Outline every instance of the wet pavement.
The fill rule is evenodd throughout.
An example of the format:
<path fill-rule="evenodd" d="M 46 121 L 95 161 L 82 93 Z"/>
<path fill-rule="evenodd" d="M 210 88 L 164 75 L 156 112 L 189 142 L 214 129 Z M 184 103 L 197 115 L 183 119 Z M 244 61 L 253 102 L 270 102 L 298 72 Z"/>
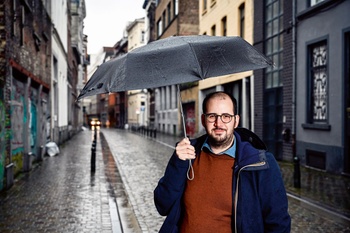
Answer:
<path fill-rule="evenodd" d="M 104 129 L 102 131 L 106 138 L 112 152 L 115 157 L 117 164 L 122 176 L 123 182 L 127 188 L 130 202 L 134 209 L 138 220 L 146 231 L 143 232 L 157 232 L 163 221 L 163 217 L 159 216 L 154 206 L 153 199 L 153 191 L 159 179 L 163 174 L 168 161 L 173 151 L 175 143 L 179 138 L 167 135 L 157 134 L 157 138 L 155 139 L 139 134 L 132 134 L 124 130 Z M 294 188 L 293 173 L 293 164 L 284 162 L 280 164 L 282 173 L 288 193 L 289 205 L 289 211 L 292 218 L 292 228 L 291 232 L 335 232 L 339 233 L 350 232 L 350 178 L 342 176 L 331 175 L 327 173 L 301 167 L 301 189 Z"/>
<path fill-rule="evenodd" d="M 41 164 L 36 164 L 31 172 L 17 178 L 15 185 L 8 190 L 0 192 L 0 232 L 70 232 L 82 232 L 97 233 L 104 232 L 108 233 L 135 232 L 141 232 L 137 224 L 130 227 L 126 225 L 122 228 L 120 223 L 123 218 L 132 223 L 137 222 L 130 208 L 126 203 L 123 189 L 117 188 L 123 185 L 112 155 L 106 149 L 102 154 L 100 137 L 97 134 L 96 161 L 96 171 L 91 173 L 91 152 L 93 137 L 92 132 L 87 130 L 81 132 L 66 143 L 60 147 L 60 154 L 53 157 L 45 157 Z"/>
<path fill-rule="evenodd" d="M 156 139 L 119 129 L 102 129 L 101 134 L 97 134 L 96 165 L 96 170 L 93 174 L 90 169 L 91 161 L 91 146 L 93 135 L 89 130 L 83 131 L 59 148 L 62 152 L 56 157 L 47 157 L 29 173 L 17 179 L 14 186 L 7 191 L 0 192 L 0 232 L 137 232 L 157 232 L 165 218 L 158 214 L 154 206 L 153 197 L 153 191 L 164 171 L 178 138 L 167 135 L 158 134 Z M 285 162 L 280 164 L 282 173 L 288 193 L 289 203 L 289 211 L 292 217 L 292 232 L 350 232 L 350 181 L 348 177 L 331 175 L 323 172 L 301 167 L 301 189 L 293 188 L 293 165 Z"/>

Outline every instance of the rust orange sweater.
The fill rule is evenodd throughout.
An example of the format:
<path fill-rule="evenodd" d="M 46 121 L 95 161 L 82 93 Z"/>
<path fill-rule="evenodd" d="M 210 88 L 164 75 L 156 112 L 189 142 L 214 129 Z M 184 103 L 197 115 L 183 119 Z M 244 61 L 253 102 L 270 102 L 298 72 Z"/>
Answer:
<path fill-rule="evenodd" d="M 233 198 L 232 195 L 232 185 L 234 158 L 227 155 L 216 155 L 206 151 L 202 151 L 200 155 L 193 163 L 193 167 L 195 176 L 193 180 L 188 180 L 184 194 L 184 212 L 180 232 L 183 233 L 210 233 L 215 232 L 226 233 L 231 233 L 231 223 Z"/>

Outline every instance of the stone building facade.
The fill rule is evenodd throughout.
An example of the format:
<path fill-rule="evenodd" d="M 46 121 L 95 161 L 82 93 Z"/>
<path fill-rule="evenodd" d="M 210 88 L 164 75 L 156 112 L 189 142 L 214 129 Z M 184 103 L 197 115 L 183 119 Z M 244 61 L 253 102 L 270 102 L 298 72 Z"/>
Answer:
<path fill-rule="evenodd" d="M 156 1 L 155 21 L 156 35 L 156 39 L 162 39 L 171 36 L 177 36 L 198 35 L 199 31 L 198 0 L 163 0 L 161 1 Z M 156 88 L 154 96 L 155 100 L 155 128 L 161 132 L 176 135 L 184 135 L 183 124 L 178 110 L 179 102 L 187 104 L 184 114 L 187 117 L 186 109 L 189 108 L 188 113 L 192 112 L 194 99 L 197 99 L 198 92 L 188 90 L 187 86 L 182 86 L 187 90 L 185 94 L 186 98 L 179 99 L 179 97 L 176 85 Z M 191 134 L 188 136 L 193 136 L 195 132 L 195 128 L 192 128 L 188 130 Z M 193 119 L 194 115 L 190 118 Z M 190 96 L 189 93 L 193 93 Z M 195 127 L 195 124 L 192 124 Z"/>
<path fill-rule="evenodd" d="M 341 0 L 333 1 L 329 0 L 311 1 L 295 0 L 291 1 L 281 0 L 274 0 L 264 1 L 254 0 L 254 45 L 274 61 L 275 67 L 268 69 L 255 71 L 255 132 L 260 135 L 269 148 L 279 160 L 300 160 L 301 164 L 310 167 L 337 174 L 350 174 L 350 154 L 349 149 L 350 133 L 349 108 L 350 104 L 349 97 L 350 24 L 348 9 L 350 9 L 350 2 Z"/>

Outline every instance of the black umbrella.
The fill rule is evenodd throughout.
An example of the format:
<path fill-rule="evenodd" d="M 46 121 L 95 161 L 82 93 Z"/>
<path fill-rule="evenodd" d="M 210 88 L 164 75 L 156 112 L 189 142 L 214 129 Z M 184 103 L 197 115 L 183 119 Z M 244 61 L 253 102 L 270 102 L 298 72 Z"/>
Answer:
<path fill-rule="evenodd" d="M 78 97 L 78 100 L 84 97 L 99 94 L 139 89 L 153 88 L 202 80 L 208 78 L 263 68 L 272 65 L 273 62 L 260 53 L 251 45 L 243 39 L 239 37 L 225 37 L 200 35 L 198 36 L 178 36 L 170 37 L 152 42 L 144 46 L 135 49 L 122 56 L 121 56 L 102 64 L 95 72 L 83 89 Z M 180 104 L 180 108 L 184 130 L 184 136 L 186 137 L 185 121 L 183 114 L 182 104 Z M 193 179 L 194 174 L 192 169 L 192 178 L 189 174 L 192 167 L 190 159 L 189 164 L 188 179 Z M 179 85 L 177 85 L 179 98 L 181 100 Z"/>
<path fill-rule="evenodd" d="M 259 52 L 251 45 L 243 39 L 239 37 L 224 37 L 199 35 L 201 36 L 174 36 L 152 42 L 144 46 L 135 49 L 119 57 L 104 63 L 98 68 L 82 90 L 78 98 L 78 100 L 84 97 L 99 94 L 149 88 L 153 88 L 202 80 L 207 78 L 263 68 L 273 64 L 271 61 Z"/>

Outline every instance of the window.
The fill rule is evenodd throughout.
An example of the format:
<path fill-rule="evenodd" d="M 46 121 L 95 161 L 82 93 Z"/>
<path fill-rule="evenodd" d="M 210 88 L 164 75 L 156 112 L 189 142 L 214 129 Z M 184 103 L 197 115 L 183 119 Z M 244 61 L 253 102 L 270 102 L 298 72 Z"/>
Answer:
<path fill-rule="evenodd" d="M 167 25 L 170 25 L 171 19 L 171 5 L 169 1 L 169 4 L 167 6 Z"/>
<path fill-rule="evenodd" d="M 163 32 L 162 19 L 159 19 L 157 23 L 157 36 L 161 36 Z"/>
<path fill-rule="evenodd" d="M 266 5 L 266 19 L 265 23 L 266 37 L 265 43 L 266 49 L 266 55 L 271 58 L 275 65 L 273 68 L 270 67 L 266 69 L 265 82 L 265 88 L 272 88 L 279 87 L 283 86 L 281 72 L 283 68 L 283 7 L 282 0 L 270 0 Z"/>
<path fill-rule="evenodd" d="M 177 16 L 178 14 L 178 0 L 173 0 L 173 17 Z"/>
<path fill-rule="evenodd" d="M 211 34 L 212 36 L 216 36 L 216 27 L 214 24 L 211 29 Z"/>
<path fill-rule="evenodd" d="M 239 26 L 240 34 L 239 33 L 240 37 L 244 38 L 244 34 L 245 22 L 245 7 L 244 3 L 240 5 L 239 10 L 240 24 Z"/>
<path fill-rule="evenodd" d="M 222 18 L 221 23 L 222 32 L 222 36 L 226 36 L 227 34 L 227 17 L 226 16 Z"/>
<path fill-rule="evenodd" d="M 203 6 L 202 10 L 203 8 L 203 12 L 206 12 L 207 10 L 207 0 L 202 0 Z"/>
<path fill-rule="evenodd" d="M 26 19 L 26 15 L 24 7 L 22 5 L 21 10 L 21 15 L 22 19 L 20 25 L 20 44 L 21 46 L 24 45 L 25 29 Z"/>
<path fill-rule="evenodd" d="M 143 43 L 145 42 L 145 31 L 143 30 L 142 29 L 141 34 L 140 42 Z"/>
<path fill-rule="evenodd" d="M 13 4 L 12 2 L 13 8 L 13 13 L 14 21 L 12 25 L 13 26 L 12 29 L 12 36 L 17 36 L 18 32 L 16 31 L 20 29 L 18 29 L 18 24 L 15 22 L 17 18 L 17 9 L 16 0 L 13 0 Z"/>
<path fill-rule="evenodd" d="M 166 25 L 167 21 L 166 23 L 166 11 L 164 10 L 162 15 L 163 23 L 163 28 L 162 28 L 164 32 L 165 30 L 165 28 L 169 25 Z"/>
<path fill-rule="evenodd" d="M 310 6 L 313 6 L 319 3 L 325 1 L 323 0 L 310 0 Z"/>
<path fill-rule="evenodd" d="M 309 54 L 309 76 L 308 80 L 309 82 L 308 89 L 310 102 L 309 100 L 310 105 L 308 111 L 308 117 L 309 123 L 314 123 L 321 122 L 326 123 L 327 119 L 327 112 L 328 108 L 327 104 L 328 96 L 327 85 L 328 87 L 327 64 L 327 45 L 326 41 L 323 41 L 309 46 L 308 52 Z"/>

